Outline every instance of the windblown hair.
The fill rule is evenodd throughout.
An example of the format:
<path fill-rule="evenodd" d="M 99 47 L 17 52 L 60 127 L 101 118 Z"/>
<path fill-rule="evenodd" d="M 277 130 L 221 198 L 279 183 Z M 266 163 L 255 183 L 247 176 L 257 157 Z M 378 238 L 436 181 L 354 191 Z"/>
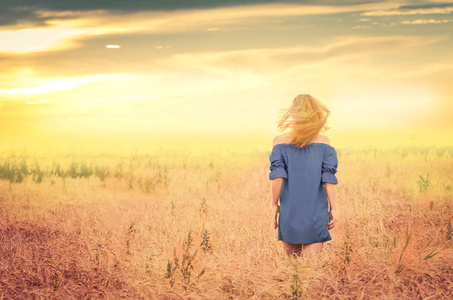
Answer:
<path fill-rule="evenodd" d="M 327 119 L 330 114 L 330 110 L 323 104 L 321 102 L 310 95 L 306 94 L 302 94 L 295 97 L 292 104 L 288 109 L 284 109 L 277 122 L 278 128 L 282 132 L 289 129 L 288 135 L 289 139 L 288 143 L 298 145 L 302 147 L 308 144 L 322 131 L 328 130 L 329 128 L 326 124 Z"/>

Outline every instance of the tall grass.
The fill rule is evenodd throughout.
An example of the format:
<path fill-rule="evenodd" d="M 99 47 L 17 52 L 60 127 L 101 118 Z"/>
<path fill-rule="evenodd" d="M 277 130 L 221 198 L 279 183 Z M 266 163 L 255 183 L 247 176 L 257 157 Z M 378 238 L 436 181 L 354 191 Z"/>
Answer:
<path fill-rule="evenodd" d="M 268 152 L 213 154 L 198 156 L 188 153 L 161 152 L 143 155 L 133 154 L 120 156 L 98 155 L 89 156 L 73 155 L 54 157 L 28 157 L 13 154 L 0 159 L 0 295 L 5 298 L 156 298 L 169 299 L 190 298 L 213 299 L 274 298 L 393 299 L 444 299 L 453 298 L 452 199 L 453 149 L 404 149 L 357 151 L 338 149 L 339 161 L 337 194 L 338 224 L 331 232 L 333 240 L 327 243 L 319 255 L 287 259 L 272 223 Z"/>

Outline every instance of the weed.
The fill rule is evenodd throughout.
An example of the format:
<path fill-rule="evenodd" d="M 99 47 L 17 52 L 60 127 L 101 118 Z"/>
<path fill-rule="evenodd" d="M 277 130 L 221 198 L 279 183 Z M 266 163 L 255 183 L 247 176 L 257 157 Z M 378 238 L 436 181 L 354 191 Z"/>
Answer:
<path fill-rule="evenodd" d="M 52 164 L 51 170 L 51 174 L 54 175 L 60 176 L 59 175 L 60 171 L 61 173 L 61 168 L 60 164 L 55 161 Z"/>
<path fill-rule="evenodd" d="M 104 186 L 105 186 L 105 180 L 106 178 L 109 173 L 109 171 L 107 167 L 102 167 L 96 166 L 94 172 L 96 176 L 100 179 Z"/>
<path fill-rule="evenodd" d="M 171 212 L 172 216 L 175 216 L 175 206 L 173 201 L 171 201 Z"/>
<path fill-rule="evenodd" d="M 424 250 L 431 244 L 432 240 L 431 239 L 428 243 L 422 250 Z"/>
<path fill-rule="evenodd" d="M 148 194 L 152 191 L 150 190 L 154 190 L 154 183 L 148 176 L 142 186 L 142 190 L 147 194 Z"/>
<path fill-rule="evenodd" d="M 28 166 L 24 157 L 21 161 L 20 167 L 19 169 L 21 173 L 26 175 L 29 174 Z"/>
<path fill-rule="evenodd" d="M 209 177 L 206 182 L 206 187 L 208 188 L 210 183 L 219 182 L 220 178 L 220 174 L 221 175 L 219 171 L 216 171 L 215 174 Z"/>
<path fill-rule="evenodd" d="M 404 247 L 400 255 L 397 268 L 395 271 L 395 272 L 397 275 L 401 272 L 403 268 L 401 264 L 401 262 L 403 255 L 405 251 L 406 250 L 411 238 L 411 233 L 408 232 L 408 226 L 406 229 L 406 242 Z"/>
<path fill-rule="evenodd" d="M 23 174 L 21 170 L 22 169 L 20 169 L 16 167 L 15 170 L 16 175 L 15 176 L 15 182 L 18 183 L 22 183 L 23 179 L 24 179 Z"/>
<path fill-rule="evenodd" d="M 123 161 L 122 161 L 116 165 L 114 175 L 115 178 L 122 178 L 124 174 L 123 173 Z"/>
<path fill-rule="evenodd" d="M 42 181 L 44 176 L 44 172 L 40 170 L 39 165 L 38 167 L 37 165 L 33 171 L 33 180 L 38 184 L 40 184 Z"/>
<path fill-rule="evenodd" d="M 207 214 L 208 209 L 207 206 L 206 199 L 203 197 L 202 201 L 201 199 L 200 207 L 199 212 L 200 210 L 200 215 L 202 216 L 206 216 Z"/>
<path fill-rule="evenodd" d="M 80 164 L 80 170 L 79 177 L 82 177 L 87 178 L 93 174 L 93 170 L 92 167 L 88 167 L 85 161 Z"/>
<path fill-rule="evenodd" d="M 447 225 L 446 238 L 448 240 L 452 240 L 453 233 L 453 229 L 450 220 Z"/>
<path fill-rule="evenodd" d="M 165 169 L 163 173 L 160 169 L 158 173 L 153 174 L 153 176 L 148 177 L 148 175 L 144 181 L 140 178 L 137 182 L 140 188 L 144 193 L 148 194 L 155 190 L 156 186 L 160 183 L 163 183 L 166 188 L 167 188 L 168 182 L 168 177 L 166 169 Z"/>
<path fill-rule="evenodd" d="M 292 291 L 291 295 L 284 294 L 285 299 L 290 299 L 292 300 L 299 299 L 301 298 L 303 294 L 303 290 L 301 286 L 301 281 L 299 275 L 298 264 L 295 264 L 295 271 L 293 275 L 293 280 L 291 285 L 291 289 Z"/>
<path fill-rule="evenodd" d="M 11 188 L 11 184 L 14 182 L 15 178 L 15 174 L 14 169 L 9 160 L 6 160 L 3 164 L 0 169 L 0 178 L 9 180 L 9 185 Z"/>
<path fill-rule="evenodd" d="M 322 268 L 326 267 L 330 261 L 330 259 L 328 260 L 324 263 L 323 264 L 321 267 Z"/>
<path fill-rule="evenodd" d="M 169 279 L 170 286 L 173 287 L 174 284 L 176 279 L 176 270 L 179 266 L 179 260 L 177 256 L 176 255 L 176 248 L 174 251 L 174 258 L 172 263 L 172 261 L 168 261 L 167 264 L 167 272 L 164 277 L 168 279 Z"/>
<path fill-rule="evenodd" d="M 136 225 L 136 222 L 132 222 L 130 226 L 129 227 L 128 232 L 131 233 L 135 232 L 137 230 L 133 227 Z"/>
<path fill-rule="evenodd" d="M 166 189 L 168 189 L 168 185 L 169 179 L 168 170 L 167 168 L 163 168 L 163 172 L 161 169 L 159 172 L 159 178 L 158 182 L 162 182 Z"/>
<path fill-rule="evenodd" d="M 419 175 L 419 180 L 417 180 L 417 181 L 419 188 L 419 192 L 422 193 L 426 191 L 430 184 L 429 178 L 429 174 L 428 174 L 425 179 L 423 176 Z"/>
<path fill-rule="evenodd" d="M 185 289 L 189 288 L 191 281 L 191 271 L 194 269 L 193 264 L 194 257 L 195 257 L 197 253 L 197 249 L 193 254 L 190 253 L 190 249 L 192 245 L 193 240 L 191 235 L 191 231 L 190 230 L 187 238 L 183 243 L 183 260 L 182 258 L 180 269 L 182 277 L 182 281 L 185 287 Z"/>
<path fill-rule="evenodd" d="M 78 166 L 76 162 L 74 161 L 72 161 L 69 167 L 68 171 L 68 175 L 72 177 L 72 178 L 76 178 L 77 176 L 77 172 Z"/>
<path fill-rule="evenodd" d="M 55 280 L 53 292 L 54 291 L 55 293 L 58 289 L 60 285 L 60 281 L 56 280 Z"/>
<path fill-rule="evenodd" d="M 433 252 L 436 250 L 434 250 L 432 251 L 427 255 L 425 256 L 423 260 L 425 260 L 429 259 L 433 257 L 440 252 Z"/>
<path fill-rule="evenodd" d="M 346 221 L 345 230 L 345 235 L 343 239 L 343 247 L 341 252 L 337 253 L 337 254 L 343 262 L 345 264 L 349 264 L 351 260 L 351 253 L 353 252 L 352 248 L 351 239 L 351 230 L 348 221 Z"/>
<path fill-rule="evenodd" d="M 207 252 L 212 253 L 212 245 L 210 239 L 209 232 L 205 229 L 202 235 L 202 239 L 203 239 L 202 243 L 200 245 L 205 253 Z"/>
<path fill-rule="evenodd" d="M 187 238 L 183 242 L 183 253 L 181 263 L 178 262 L 180 261 L 176 255 L 176 248 L 174 251 L 174 257 L 173 262 L 168 260 L 167 265 L 167 272 L 164 278 L 168 278 L 170 281 L 170 285 L 173 286 L 175 282 L 176 274 L 176 269 L 179 269 L 182 277 L 181 281 L 185 290 L 188 290 L 194 284 L 192 281 L 192 272 L 194 268 L 193 262 L 198 250 L 198 248 L 192 255 L 191 250 L 193 240 L 191 235 L 193 231 L 189 231 Z M 204 274 L 205 268 L 195 277 L 198 279 Z"/>

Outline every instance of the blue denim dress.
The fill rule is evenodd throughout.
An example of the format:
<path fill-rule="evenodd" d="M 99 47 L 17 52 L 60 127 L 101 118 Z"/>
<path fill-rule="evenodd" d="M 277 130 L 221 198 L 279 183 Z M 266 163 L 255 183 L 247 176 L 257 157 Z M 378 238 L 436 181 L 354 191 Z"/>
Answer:
<path fill-rule="evenodd" d="M 312 143 L 301 148 L 293 144 L 276 144 L 273 148 L 269 158 L 271 164 L 269 178 L 271 180 L 278 177 L 284 178 L 280 198 L 280 213 L 278 223 L 278 239 L 291 244 L 306 244 L 324 242 L 331 240 L 327 225 L 329 221 L 327 195 L 324 183 L 339 184 L 336 175 L 338 163 L 336 150 L 332 146 L 322 143 Z"/>

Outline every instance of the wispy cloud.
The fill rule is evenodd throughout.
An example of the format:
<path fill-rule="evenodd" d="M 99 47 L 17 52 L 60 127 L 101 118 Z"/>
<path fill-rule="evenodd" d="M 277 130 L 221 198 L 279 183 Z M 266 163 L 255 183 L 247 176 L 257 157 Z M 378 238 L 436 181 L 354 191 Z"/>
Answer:
<path fill-rule="evenodd" d="M 30 95 L 45 94 L 57 91 L 64 91 L 69 90 L 85 85 L 96 82 L 110 80 L 131 80 L 136 79 L 136 76 L 125 74 L 108 74 L 104 75 L 97 75 L 78 78 L 61 79 L 49 80 L 51 82 L 29 87 L 19 88 L 0 89 L 0 95 Z"/>
<path fill-rule="evenodd" d="M 369 28 L 370 28 L 370 26 L 356 25 L 357 26 L 353 26 L 350 28 L 354 29 Z"/>
<path fill-rule="evenodd" d="M 382 9 L 378 10 L 367 11 L 359 14 L 362 16 L 387 16 L 410 15 L 415 15 L 438 14 L 450 14 L 453 10 L 453 4 L 431 4 L 429 5 L 421 5 L 417 6 L 415 5 L 401 6 L 397 9 L 383 10 Z"/>
<path fill-rule="evenodd" d="M 444 20 L 426 19 L 419 19 L 417 20 L 411 20 L 413 21 L 405 20 L 401 21 L 402 24 L 439 24 L 452 22 L 453 20 Z"/>
<path fill-rule="evenodd" d="M 340 36 L 323 45 L 301 46 L 278 48 L 262 48 L 230 51 L 212 52 L 203 52 L 179 54 L 172 55 L 158 60 L 156 64 L 162 68 L 195 69 L 208 71 L 219 74 L 225 71 L 235 73 L 244 69 L 257 70 L 275 70 L 302 65 L 305 66 L 311 65 L 319 67 L 320 61 L 338 61 L 342 59 L 369 57 L 375 54 L 383 55 L 394 53 L 401 53 L 401 51 L 422 45 L 426 45 L 445 40 L 447 37 L 411 37 L 397 35 L 393 36 L 362 37 L 358 36 Z"/>

